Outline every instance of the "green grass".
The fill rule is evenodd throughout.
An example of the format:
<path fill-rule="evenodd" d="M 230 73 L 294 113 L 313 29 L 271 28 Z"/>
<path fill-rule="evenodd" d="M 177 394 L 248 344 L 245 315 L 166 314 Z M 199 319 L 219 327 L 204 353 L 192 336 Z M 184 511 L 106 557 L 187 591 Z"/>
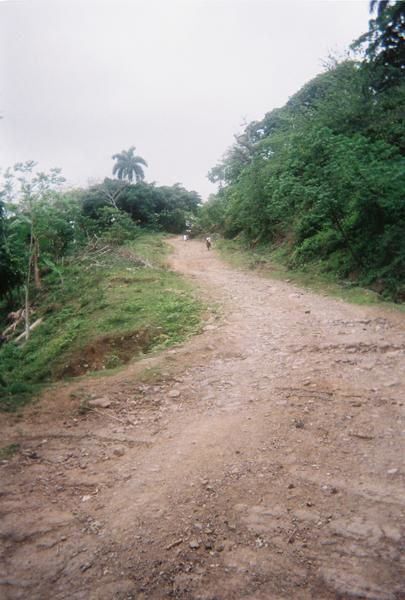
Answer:
<path fill-rule="evenodd" d="M 165 260 L 169 251 L 162 235 L 154 234 L 143 234 L 133 241 L 96 260 L 84 259 L 71 262 L 64 270 L 64 286 L 50 275 L 44 282 L 44 291 L 36 299 L 37 308 L 35 318 L 43 315 L 44 321 L 32 334 L 28 343 L 21 346 L 11 342 L 0 348 L 0 407 L 4 410 L 12 410 L 30 400 L 35 393 L 48 383 L 70 375 L 75 366 L 84 374 L 96 369 L 115 369 L 144 353 L 162 349 L 182 341 L 199 330 L 202 307 L 194 295 L 191 285 L 183 278 L 167 269 Z M 97 366 L 92 365 L 94 348 L 99 360 Z M 147 266 L 140 266 L 140 260 L 146 262 Z"/>
<path fill-rule="evenodd" d="M 313 264 L 303 269 L 291 269 L 286 265 L 287 257 L 285 251 L 281 248 L 271 251 L 267 245 L 257 249 L 250 249 L 240 240 L 225 240 L 221 239 L 216 242 L 216 247 L 224 259 L 235 267 L 250 270 L 256 270 L 265 276 L 279 280 L 289 281 L 317 292 L 322 293 L 345 300 L 350 303 L 365 305 L 379 305 L 401 311 L 405 311 L 405 306 L 383 300 L 381 296 L 374 291 L 357 286 L 348 281 L 338 281 L 334 275 L 320 271 L 320 265 Z"/>
<path fill-rule="evenodd" d="M 0 460 L 7 460 L 12 457 L 15 453 L 19 451 L 20 447 L 20 445 L 15 443 L 2 447 L 0 447 Z"/>

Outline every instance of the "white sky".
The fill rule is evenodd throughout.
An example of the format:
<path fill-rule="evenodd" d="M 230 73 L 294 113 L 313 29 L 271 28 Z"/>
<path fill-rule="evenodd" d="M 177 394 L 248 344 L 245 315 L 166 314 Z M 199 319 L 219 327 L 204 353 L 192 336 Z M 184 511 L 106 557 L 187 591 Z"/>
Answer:
<path fill-rule="evenodd" d="M 11 0 L 0 3 L 0 127 L 0 166 L 5 167 L 22 160 L 35 159 L 43 170 L 59 165 L 71 186 L 112 175 L 112 155 L 135 144 L 137 153 L 147 159 L 146 179 L 161 184 L 181 183 L 206 197 L 214 189 L 205 176 L 231 143 L 243 122 L 262 118 L 266 112 L 285 103 L 303 84 L 322 70 L 322 63 L 330 53 L 343 53 L 351 41 L 368 29 L 368 0 Z"/>

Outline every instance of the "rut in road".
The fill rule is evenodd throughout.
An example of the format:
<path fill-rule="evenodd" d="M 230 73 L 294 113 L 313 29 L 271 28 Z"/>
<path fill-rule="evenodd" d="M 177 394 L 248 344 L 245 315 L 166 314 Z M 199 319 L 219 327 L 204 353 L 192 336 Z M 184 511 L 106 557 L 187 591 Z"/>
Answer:
<path fill-rule="evenodd" d="M 120 600 L 146 598 L 286 600 L 299 599 L 364 598 L 371 600 L 398 600 L 405 597 L 404 514 L 405 509 L 403 450 L 404 430 L 404 317 L 398 312 L 349 305 L 288 284 L 229 268 L 199 242 L 173 240 L 172 267 L 194 280 L 202 297 L 215 306 L 202 335 L 160 357 L 152 357 L 112 377 L 70 384 L 47 393 L 39 408 L 30 410 L 22 424 L 6 426 L 8 442 L 20 442 L 23 452 L 2 466 L 2 520 L 0 536 L 3 545 L 0 587 L 6 599 L 29 598 Z M 107 397 L 110 407 L 77 418 L 72 393 L 79 391 Z M 155 379 L 140 384 L 139 373 L 147 365 Z M 57 395 L 60 412 L 47 411 Z"/>

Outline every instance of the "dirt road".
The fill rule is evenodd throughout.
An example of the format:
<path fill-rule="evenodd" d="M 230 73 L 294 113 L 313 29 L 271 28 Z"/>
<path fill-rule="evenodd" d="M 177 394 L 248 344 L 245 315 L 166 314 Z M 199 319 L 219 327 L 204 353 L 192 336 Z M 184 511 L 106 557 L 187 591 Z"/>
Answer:
<path fill-rule="evenodd" d="M 405 598 L 404 387 L 405 316 L 369 307 L 352 306 L 290 285 L 231 269 L 198 242 L 173 241 L 172 267 L 193 279 L 213 308 L 203 334 L 177 349 L 138 362 L 113 377 L 93 378 L 49 390 L 41 403 L 27 410 L 23 419 L 7 418 L 3 425 L 2 445 L 19 442 L 21 450 L 1 464 L 0 597 L 6 600 L 129 600 L 174 598 L 196 600 L 270 600 L 356 598 L 372 600 L 398 600 Z M 79 415 L 80 399 L 90 394 L 106 407 Z"/>

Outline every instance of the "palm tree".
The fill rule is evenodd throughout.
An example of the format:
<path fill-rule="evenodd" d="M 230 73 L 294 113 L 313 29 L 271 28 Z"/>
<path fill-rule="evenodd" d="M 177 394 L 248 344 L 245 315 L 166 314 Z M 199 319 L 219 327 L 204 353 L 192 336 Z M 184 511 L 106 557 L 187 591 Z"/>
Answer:
<path fill-rule="evenodd" d="M 370 4 L 369 9 L 371 14 L 372 13 L 376 10 L 379 17 L 380 17 L 389 5 L 389 1 L 387 0 L 370 0 Z"/>
<path fill-rule="evenodd" d="M 117 160 L 113 168 L 113 175 L 117 174 L 118 179 L 128 179 L 128 181 L 132 182 L 135 176 L 136 183 L 144 179 L 144 172 L 142 166 L 148 166 L 146 162 L 142 157 L 134 155 L 135 147 L 133 146 L 126 150 L 112 156 L 113 160 Z"/>

